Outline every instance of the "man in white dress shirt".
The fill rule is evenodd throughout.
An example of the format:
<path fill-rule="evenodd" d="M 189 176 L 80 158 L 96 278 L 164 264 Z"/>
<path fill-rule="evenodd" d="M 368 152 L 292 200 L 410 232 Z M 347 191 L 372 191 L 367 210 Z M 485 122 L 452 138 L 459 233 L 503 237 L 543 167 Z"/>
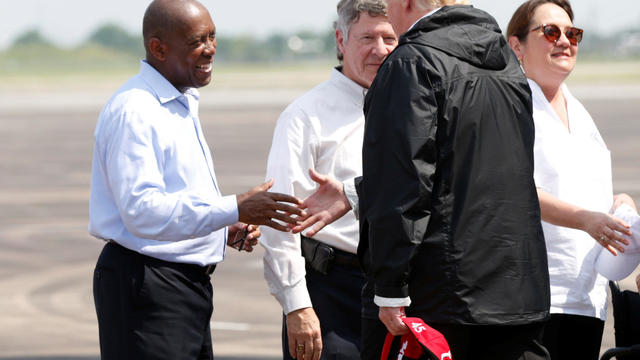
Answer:
<path fill-rule="evenodd" d="M 284 213 L 304 215 L 295 205 L 300 202 L 292 196 L 265 192 L 273 182 L 265 183 L 239 195 L 220 196 L 209 148 L 204 138 L 198 117 L 198 88 L 210 83 L 213 58 L 216 51 L 215 27 L 207 9 L 195 0 L 155 0 L 148 6 L 143 22 L 143 34 L 147 59 L 141 62 L 140 72 L 119 89 L 102 110 L 96 128 L 90 199 L 90 233 L 106 242 L 94 271 L 94 297 L 98 321 L 102 359 L 213 359 L 211 335 L 209 325 L 213 309 L 210 276 L 218 262 L 222 261 L 227 243 L 239 250 L 251 251 L 261 234 L 255 225 L 268 225 L 280 230 L 288 230 L 273 219 L 292 224 L 297 221 Z"/>
<path fill-rule="evenodd" d="M 303 198 L 312 194 L 317 186 L 309 168 L 346 182 L 346 191 L 355 192 L 352 179 L 360 175 L 362 167 L 361 152 L 364 126 L 363 99 L 380 65 L 397 44 L 397 39 L 386 16 L 386 6 L 384 0 L 341 0 L 337 6 L 336 39 L 339 59 L 343 64 L 333 69 L 329 80 L 319 85 L 289 105 L 279 118 L 275 130 L 267 168 L 267 177 L 275 180 L 273 190 Z M 359 359 L 360 333 L 360 293 L 364 280 L 355 255 L 359 237 L 358 223 L 353 212 L 327 227 L 313 238 L 264 229 L 261 243 L 266 250 L 264 257 L 264 272 L 271 292 L 281 304 L 285 317 L 283 321 L 283 358 L 303 359 L 336 358 Z"/>

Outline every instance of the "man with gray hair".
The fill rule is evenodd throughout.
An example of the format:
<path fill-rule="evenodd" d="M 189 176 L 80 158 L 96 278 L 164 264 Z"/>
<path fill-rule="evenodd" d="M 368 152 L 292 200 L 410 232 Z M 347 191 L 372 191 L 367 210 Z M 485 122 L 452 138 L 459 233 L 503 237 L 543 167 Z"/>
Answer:
<path fill-rule="evenodd" d="M 332 70 L 330 79 L 314 88 L 288 106 L 278 119 L 268 160 L 267 177 L 275 180 L 273 190 L 302 198 L 311 195 L 316 189 L 317 171 L 329 175 L 348 184 L 344 191 L 356 193 L 352 179 L 362 174 L 361 152 L 364 127 L 363 103 L 365 94 L 385 58 L 396 46 L 397 38 L 386 16 L 386 3 L 382 0 L 342 0 L 337 4 L 338 17 L 335 34 L 339 59 L 342 64 Z M 264 263 L 265 278 L 272 293 L 281 305 L 285 316 L 283 322 L 283 358 L 311 359 L 332 358 L 359 359 L 361 294 L 364 279 L 355 254 L 359 239 L 358 222 L 352 212 L 338 221 L 328 226 L 313 238 L 263 229 Z"/>

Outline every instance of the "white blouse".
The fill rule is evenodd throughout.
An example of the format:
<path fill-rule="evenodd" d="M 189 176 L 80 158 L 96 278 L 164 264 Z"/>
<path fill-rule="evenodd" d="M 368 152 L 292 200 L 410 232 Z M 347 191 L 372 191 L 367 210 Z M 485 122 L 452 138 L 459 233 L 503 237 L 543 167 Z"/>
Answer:
<path fill-rule="evenodd" d="M 570 132 L 564 125 L 544 95 L 540 87 L 533 81 L 528 80 L 532 91 L 535 131 L 534 159 L 535 165 L 534 176 L 537 187 L 563 201 L 588 210 L 608 213 L 613 205 L 613 198 L 610 154 L 590 115 L 579 101 L 571 95 L 567 87 L 563 83 L 562 90 L 566 100 Z M 607 293 L 607 280 L 596 272 L 595 263 L 601 247 L 589 234 L 583 231 L 549 224 L 543 221 L 542 224 L 547 248 L 551 289 L 551 313 L 562 313 L 595 317 L 602 320 L 606 319 Z"/>

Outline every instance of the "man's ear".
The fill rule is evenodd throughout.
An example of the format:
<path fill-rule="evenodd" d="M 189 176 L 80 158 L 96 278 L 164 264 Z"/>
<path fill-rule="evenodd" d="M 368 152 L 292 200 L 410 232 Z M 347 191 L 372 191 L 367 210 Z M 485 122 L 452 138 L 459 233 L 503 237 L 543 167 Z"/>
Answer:
<path fill-rule="evenodd" d="M 338 49 L 340 52 L 340 53 L 344 54 L 345 42 L 346 40 L 342 31 L 337 29 L 336 28 L 335 34 L 336 42 Z"/>
<path fill-rule="evenodd" d="M 522 43 L 520 41 L 517 36 L 509 36 L 508 41 L 510 46 L 516 55 L 519 60 L 523 60 L 522 59 L 524 55 L 524 47 Z"/>
<path fill-rule="evenodd" d="M 148 47 L 151 54 L 156 60 L 163 62 L 165 61 L 168 53 L 168 48 L 166 44 L 156 37 L 150 38 Z"/>

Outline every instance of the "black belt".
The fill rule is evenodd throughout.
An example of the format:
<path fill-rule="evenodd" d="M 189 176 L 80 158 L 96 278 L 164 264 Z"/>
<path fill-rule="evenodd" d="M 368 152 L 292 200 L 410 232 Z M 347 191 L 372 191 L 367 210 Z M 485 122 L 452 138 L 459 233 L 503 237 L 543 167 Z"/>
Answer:
<path fill-rule="evenodd" d="M 211 275 L 215 271 L 217 264 L 211 264 L 203 266 L 197 264 L 183 263 L 171 262 L 156 258 L 145 255 L 132 250 L 125 247 L 113 240 L 108 240 L 108 244 L 114 245 L 121 250 L 123 250 L 131 256 L 136 256 L 141 257 L 146 259 L 148 263 L 163 264 L 170 267 L 175 268 L 179 268 L 187 270 L 206 274 L 207 275 Z"/>
<path fill-rule="evenodd" d="M 203 267 L 204 269 L 204 273 L 208 275 L 212 274 L 215 271 L 217 264 L 210 264 L 208 265 Z"/>
<path fill-rule="evenodd" d="M 301 246 L 302 254 L 308 266 L 317 271 L 326 275 L 333 264 L 338 265 L 355 268 L 359 268 L 359 262 L 356 255 L 336 248 L 308 237 L 301 236 Z"/>
<path fill-rule="evenodd" d="M 345 254 L 340 253 L 343 251 L 339 251 L 341 252 L 335 252 L 333 262 L 336 264 L 354 267 L 359 268 L 359 262 L 357 256 L 354 254 L 347 253 Z M 334 250 L 340 250 L 335 248 L 334 248 Z"/>

